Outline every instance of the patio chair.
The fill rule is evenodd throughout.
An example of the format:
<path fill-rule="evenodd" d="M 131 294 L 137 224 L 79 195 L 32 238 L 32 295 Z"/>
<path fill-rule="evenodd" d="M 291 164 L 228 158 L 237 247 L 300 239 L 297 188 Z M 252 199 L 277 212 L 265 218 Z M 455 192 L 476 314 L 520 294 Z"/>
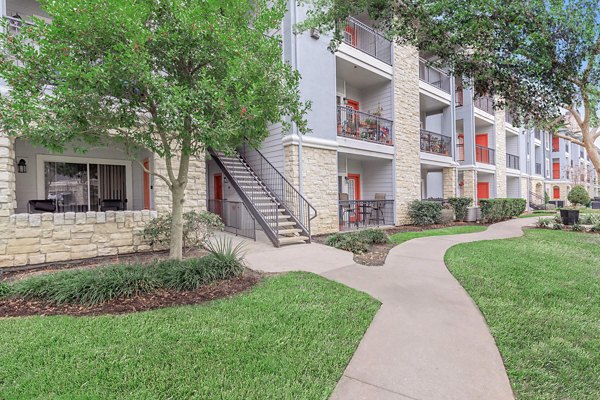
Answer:
<path fill-rule="evenodd" d="M 385 226 L 385 218 L 384 214 L 386 203 L 386 193 L 375 193 L 375 201 L 371 207 L 371 211 L 369 219 L 371 221 L 376 221 L 378 225 L 381 221 Z"/>
<path fill-rule="evenodd" d="M 339 193 L 340 208 L 340 212 L 342 217 L 342 220 L 345 224 L 347 220 L 349 225 L 350 221 L 350 215 L 354 216 L 358 225 L 358 220 L 356 217 L 356 210 L 354 206 L 350 202 L 348 193 Z"/>
<path fill-rule="evenodd" d="M 101 200 L 101 211 L 120 211 L 124 209 L 123 205 L 123 201 L 120 199 L 103 199 L 105 200 Z"/>
<path fill-rule="evenodd" d="M 33 213 L 52 213 L 56 212 L 56 204 L 54 200 L 47 200 L 29 200 L 28 205 L 28 213 L 32 214 Z"/>

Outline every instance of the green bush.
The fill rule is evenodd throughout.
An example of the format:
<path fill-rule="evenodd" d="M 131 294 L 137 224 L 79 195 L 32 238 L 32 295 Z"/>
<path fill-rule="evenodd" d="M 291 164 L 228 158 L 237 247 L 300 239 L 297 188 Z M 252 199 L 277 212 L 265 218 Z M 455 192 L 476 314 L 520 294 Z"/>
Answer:
<path fill-rule="evenodd" d="M 600 223 L 595 225 L 590 228 L 590 232 L 593 232 L 600 233 Z"/>
<path fill-rule="evenodd" d="M 467 197 L 453 197 L 448 199 L 449 204 L 451 205 L 454 211 L 456 220 L 462 221 L 466 220 L 468 207 L 472 205 L 472 199 Z"/>
<path fill-rule="evenodd" d="M 593 225 L 600 224 L 600 214 L 584 213 L 580 213 L 579 218 L 579 223 L 586 225 Z"/>
<path fill-rule="evenodd" d="M 47 301 L 57 304 L 73 304 L 94 305 L 118 298 L 125 298 L 154 291 L 158 289 L 192 290 L 215 281 L 226 279 L 240 275 L 244 269 L 238 247 L 213 247 L 210 254 L 204 257 L 181 261 L 175 260 L 160 261 L 149 265 L 132 264 L 128 265 L 115 265 L 87 270 L 75 270 L 43 275 L 18 281 L 8 287 L 8 296 Z"/>
<path fill-rule="evenodd" d="M 572 227 L 572 231 L 577 232 L 585 232 L 585 227 L 582 225 L 578 223 L 575 223 Z"/>
<path fill-rule="evenodd" d="M 414 225 L 424 226 L 425 225 L 431 225 L 440 223 L 442 216 L 442 206 L 439 202 L 420 200 L 415 200 L 409 204 L 408 215 Z"/>
<path fill-rule="evenodd" d="M 588 193 L 585 188 L 581 185 L 575 185 L 568 194 L 567 199 L 571 203 L 575 206 L 588 204 L 590 202 L 590 198 Z"/>
<path fill-rule="evenodd" d="M 538 218 L 538 219 L 535 224 L 537 228 L 549 228 L 552 224 L 552 220 L 548 218 Z"/>
<path fill-rule="evenodd" d="M 215 214 L 205 211 L 190 211 L 183 214 L 184 221 L 183 234 L 183 248 L 189 248 L 203 246 L 214 234 L 217 230 L 222 230 L 223 224 L 219 216 Z M 169 213 L 165 213 L 156 218 L 152 219 L 144 228 L 142 232 L 144 239 L 148 240 L 151 246 L 169 246 L 170 240 L 172 215 Z"/>
<path fill-rule="evenodd" d="M 481 199 L 480 203 L 482 219 L 486 223 L 503 221 L 520 215 L 526 210 L 526 199 L 512 198 L 508 199 L 502 198 L 497 199 Z"/>
<path fill-rule="evenodd" d="M 548 193 L 544 191 L 544 204 L 548 204 L 550 201 L 550 197 Z"/>
<path fill-rule="evenodd" d="M 378 229 L 368 229 L 357 232 L 358 236 L 363 239 L 364 242 L 368 244 L 383 244 L 388 243 L 388 237 L 386 233 L 382 230 Z"/>
<path fill-rule="evenodd" d="M 553 225 L 553 229 L 556 230 L 562 230 L 564 229 L 564 225 L 561 223 L 554 223 Z"/>

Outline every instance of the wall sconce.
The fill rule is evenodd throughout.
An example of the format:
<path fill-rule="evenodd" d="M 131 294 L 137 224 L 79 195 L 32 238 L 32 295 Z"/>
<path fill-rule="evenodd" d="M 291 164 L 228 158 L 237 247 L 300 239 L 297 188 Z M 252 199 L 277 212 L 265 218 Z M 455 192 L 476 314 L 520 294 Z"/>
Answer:
<path fill-rule="evenodd" d="M 18 163 L 17 164 L 17 172 L 20 173 L 27 173 L 27 164 L 25 159 L 20 159 Z"/>

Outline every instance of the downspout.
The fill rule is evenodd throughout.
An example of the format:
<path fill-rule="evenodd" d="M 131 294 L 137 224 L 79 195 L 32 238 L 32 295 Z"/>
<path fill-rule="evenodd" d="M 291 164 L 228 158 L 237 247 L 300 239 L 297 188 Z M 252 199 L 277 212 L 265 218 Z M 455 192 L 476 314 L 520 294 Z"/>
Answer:
<path fill-rule="evenodd" d="M 295 33 L 293 29 L 297 22 L 297 0 L 291 0 L 292 6 L 291 8 L 290 6 L 292 29 L 291 31 L 293 36 L 292 57 L 292 67 L 296 70 L 298 70 L 298 33 Z M 299 131 L 298 126 L 292 122 L 293 135 L 296 135 L 298 138 L 298 175 L 299 173 L 298 182 L 298 190 L 300 194 L 304 195 L 303 190 L 303 167 L 302 163 L 303 157 L 303 141 L 302 136 Z"/>

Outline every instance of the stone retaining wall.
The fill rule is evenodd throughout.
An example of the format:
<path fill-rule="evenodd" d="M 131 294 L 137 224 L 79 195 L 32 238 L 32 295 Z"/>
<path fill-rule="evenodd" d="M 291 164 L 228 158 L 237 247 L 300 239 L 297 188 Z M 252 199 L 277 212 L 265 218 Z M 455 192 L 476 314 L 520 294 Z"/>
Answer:
<path fill-rule="evenodd" d="M 145 224 L 157 215 L 156 211 L 142 210 L 144 211 L 117 211 L 73 213 L 14 214 L 8 217 L 0 218 L 0 269 L 49 262 L 57 262 L 105 256 L 109 256 L 150 250 L 150 246 L 144 242 L 141 233 Z"/>

